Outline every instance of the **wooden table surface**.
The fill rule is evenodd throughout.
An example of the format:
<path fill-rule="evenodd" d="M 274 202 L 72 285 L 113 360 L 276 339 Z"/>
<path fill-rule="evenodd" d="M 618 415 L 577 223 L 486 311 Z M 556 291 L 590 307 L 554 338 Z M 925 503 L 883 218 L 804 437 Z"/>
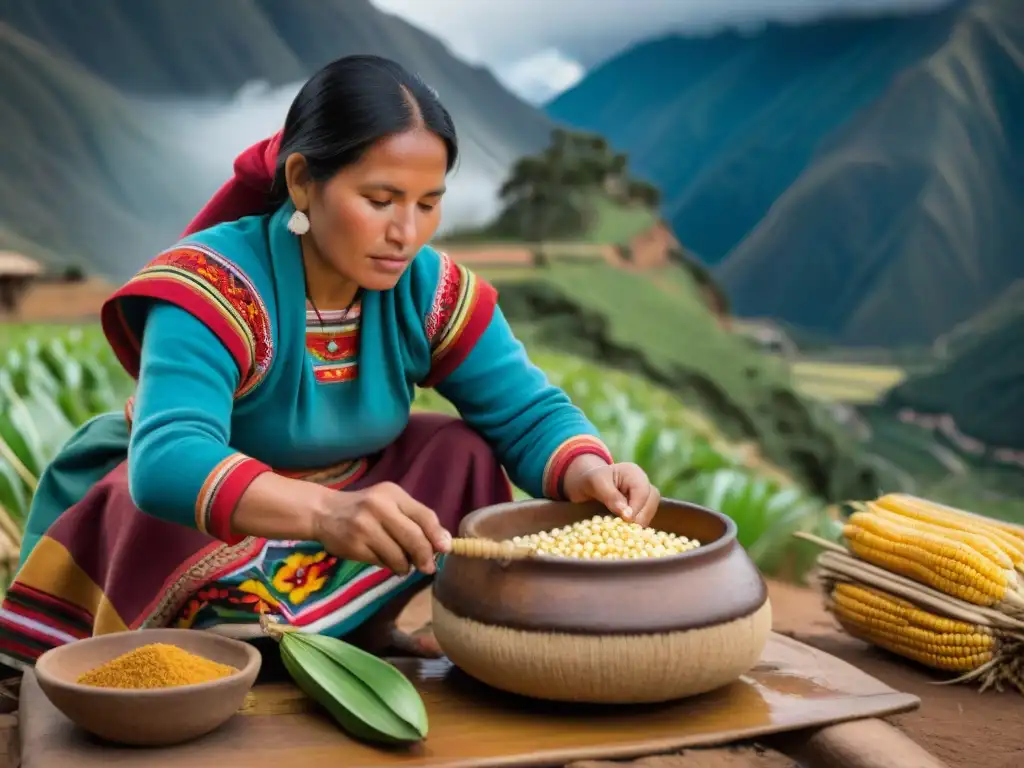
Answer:
<path fill-rule="evenodd" d="M 780 635 L 773 635 L 759 666 L 736 684 L 700 697 L 653 707 L 604 708 L 551 705 L 504 695 L 472 681 L 444 662 L 396 661 L 418 686 L 428 708 L 431 730 L 427 741 L 410 749 L 383 751 L 351 740 L 289 683 L 259 684 L 247 711 L 214 733 L 192 743 L 155 751 L 111 747 L 84 736 L 45 699 L 33 678 L 27 676 L 22 687 L 21 751 L 24 768 L 80 768 L 152 766 L 278 768 L 282 763 L 324 763 L 349 766 L 426 766 L 437 768 L 546 765 L 557 766 L 583 759 L 621 759 L 757 738 L 810 765 L 849 765 L 853 768 L 938 768 L 940 764 L 881 721 L 849 722 L 913 709 L 920 703 L 916 697 L 900 693 L 832 656 Z M 872 754 L 856 747 L 866 740 L 877 749 Z M 836 723 L 850 723 L 827 731 L 812 730 Z M 772 735 L 791 732 L 787 739 Z"/>

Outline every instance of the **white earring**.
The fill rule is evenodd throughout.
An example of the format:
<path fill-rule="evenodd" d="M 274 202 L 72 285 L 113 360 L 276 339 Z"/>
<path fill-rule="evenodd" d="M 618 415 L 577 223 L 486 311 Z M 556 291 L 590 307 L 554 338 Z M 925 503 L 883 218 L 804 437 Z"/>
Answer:
<path fill-rule="evenodd" d="M 295 210 L 291 216 L 287 224 L 288 230 L 294 234 L 300 236 L 309 232 L 310 224 L 307 214 L 299 210 Z"/>

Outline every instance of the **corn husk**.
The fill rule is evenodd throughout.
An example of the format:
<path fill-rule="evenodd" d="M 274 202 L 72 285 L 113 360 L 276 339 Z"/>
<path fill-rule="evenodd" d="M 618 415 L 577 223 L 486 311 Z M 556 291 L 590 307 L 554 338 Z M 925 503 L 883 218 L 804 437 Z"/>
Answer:
<path fill-rule="evenodd" d="M 426 738 L 428 731 L 428 720 L 425 705 L 418 691 L 403 673 L 390 663 L 339 639 L 322 635 L 302 633 L 291 628 L 275 624 L 263 616 L 262 625 L 265 633 L 278 641 L 283 664 L 295 683 L 303 692 L 322 706 L 348 734 L 363 741 L 390 744 L 418 742 Z"/>

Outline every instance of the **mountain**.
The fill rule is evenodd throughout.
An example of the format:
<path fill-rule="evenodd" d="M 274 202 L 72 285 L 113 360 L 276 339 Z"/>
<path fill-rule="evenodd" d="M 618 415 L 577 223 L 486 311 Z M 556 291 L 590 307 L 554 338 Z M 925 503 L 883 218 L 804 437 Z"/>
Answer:
<path fill-rule="evenodd" d="M 0 96 L 0 247 L 20 251 L 54 267 L 86 266 L 102 274 L 119 274 L 126 253 L 160 248 L 152 230 L 174 231 L 188 202 L 163 160 L 175 157 L 175 144 L 135 116 L 128 102 L 111 87 L 55 55 L 5 24 L 0 22 L 0 63 L 4 84 Z"/>
<path fill-rule="evenodd" d="M 328 62 L 346 54 L 373 53 L 393 58 L 419 74 L 438 91 L 472 142 L 488 146 L 490 140 L 499 140 L 516 151 L 537 149 L 547 142 L 551 124 L 542 114 L 505 89 L 487 69 L 466 64 L 452 55 L 441 42 L 399 18 L 379 11 L 367 0 L 147 0 L 90 0 L 87 6 L 62 0 L 0 0 L 0 19 L 127 94 L 142 96 L 228 96 L 254 80 L 276 85 L 297 83 Z M 508 154 L 494 147 L 498 158 Z"/>
<path fill-rule="evenodd" d="M 630 166 L 662 187 L 665 194 L 665 213 L 681 236 L 708 264 L 718 263 L 763 217 L 774 200 L 801 174 L 821 140 L 884 92 L 894 74 L 941 45 L 956 16 L 948 11 L 934 16 L 829 20 L 802 26 L 771 25 L 752 37 L 732 30 L 706 38 L 671 36 L 642 44 L 592 70 L 579 84 L 547 104 L 546 112 L 558 121 L 596 130 L 630 155 Z"/>
<path fill-rule="evenodd" d="M 366 0 L 146 0 L 91 0 L 87 5 L 59 0 L 0 0 L 0 25 L 4 30 L 0 66 L 6 77 L 2 102 L 20 128 L 17 141 L 0 144 L 0 186 L 8 196 L 23 195 L 47 214 L 45 222 L 26 231 L 18 217 L 0 213 L 0 246 L 29 240 L 48 261 L 62 258 L 74 245 L 87 265 L 116 278 L 134 270 L 152 249 L 148 244 L 172 241 L 213 189 L 216 182 L 189 176 L 190 144 L 203 141 L 200 135 L 175 135 L 168 111 L 188 106 L 224 103 L 252 82 L 295 87 L 318 67 L 345 54 L 373 52 L 394 58 L 420 75 L 437 90 L 452 114 L 461 138 L 462 156 L 451 186 L 453 195 L 474 200 L 492 195 L 515 158 L 541 149 L 548 140 L 552 121 L 505 89 L 487 70 L 458 61 L 440 42 L 396 17 L 378 11 Z M 15 192 L 24 177 L 5 173 L 22 168 L 32 153 L 34 123 L 14 116 L 44 114 L 74 134 L 60 158 L 60 174 L 75 176 L 83 193 L 55 201 L 40 193 Z M 157 221 L 141 210 L 146 226 L 145 246 L 102 253 L 104 240 L 92 228 L 94 206 L 121 213 L 120 182 L 107 178 L 103 184 L 85 172 L 95 170 L 100 144 L 106 166 L 136 181 L 131 195 L 155 195 L 146 208 L 160 211 Z M 6 82 L 9 69 L 30 78 L 32 69 L 23 62 L 28 48 L 54 76 L 25 82 L 26 86 L 9 93 Z M 50 175 L 37 184 L 65 188 Z M 231 157 L 224 157 L 223 168 L 230 168 Z"/>
<path fill-rule="evenodd" d="M 1024 453 L 1024 385 L 1024 302 L 1018 301 L 1011 305 L 1000 302 L 999 312 L 986 311 L 968 325 L 962 326 L 950 351 L 950 356 L 931 371 L 909 377 L 887 395 L 883 405 L 892 410 L 907 408 L 925 416 L 949 414 L 959 431 L 993 449 L 1010 449 Z M 1013 292 L 1019 300 L 1021 285 L 1017 285 Z"/>
<path fill-rule="evenodd" d="M 1002 292 L 995 301 L 991 302 L 984 310 L 937 339 L 933 347 L 934 356 L 939 359 L 947 359 L 960 353 L 976 343 L 979 337 L 992 331 L 1021 314 L 1024 303 L 1024 278 L 1013 283 Z"/>
<path fill-rule="evenodd" d="M 733 251 L 717 275 L 742 310 L 753 314 L 785 314 L 794 322 L 834 331 L 844 341 L 893 345 L 930 341 L 986 307 L 1012 280 L 1024 278 L 1024 219 L 1019 215 L 1024 203 L 1024 17 L 1016 0 L 977 1 L 962 12 L 946 43 L 930 56 L 900 74 L 883 97 L 831 137 L 814 162 L 775 203 L 769 215 Z M 779 280 L 785 274 L 801 274 L 799 280 Z"/>
<path fill-rule="evenodd" d="M 663 188 L 666 214 L 684 245 L 714 266 L 739 315 L 772 317 L 847 344 L 926 344 L 978 311 L 1009 282 L 1024 275 L 1019 248 L 1024 220 L 1010 213 L 1024 205 L 1024 19 L 1015 0 L 971 0 L 925 15 L 834 20 L 803 26 L 770 26 L 752 37 L 729 33 L 706 38 L 671 37 L 643 44 L 603 64 L 545 108 L 556 121 L 605 134 L 617 149 L 629 152 L 631 166 Z"/>

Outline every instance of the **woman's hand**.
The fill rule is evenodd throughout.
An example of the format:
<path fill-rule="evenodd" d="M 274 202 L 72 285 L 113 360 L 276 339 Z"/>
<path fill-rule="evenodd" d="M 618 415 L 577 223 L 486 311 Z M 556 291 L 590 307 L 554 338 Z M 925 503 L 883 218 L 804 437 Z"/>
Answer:
<path fill-rule="evenodd" d="M 451 536 L 442 526 L 433 511 L 413 498 L 395 483 L 381 483 L 363 490 L 350 492 L 338 491 L 332 492 L 324 509 L 315 516 L 313 538 L 322 543 L 327 551 L 337 557 L 381 566 L 401 575 L 408 573 L 411 565 L 421 573 L 430 574 L 435 572 L 435 553 L 445 553 L 450 549 Z"/>
<path fill-rule="evenodd" d="M 576 458 L 567 469 L 563 486 L 566 497 L 572 502 L 597 501 L 625 520 L 647 526 L 657 512 L 661 497 L 657 489 L 652 486 L 648 477 L 642 468 L 633 463 L 607 464 L 600 458 L 592 455 L 583 455 Z"/>

